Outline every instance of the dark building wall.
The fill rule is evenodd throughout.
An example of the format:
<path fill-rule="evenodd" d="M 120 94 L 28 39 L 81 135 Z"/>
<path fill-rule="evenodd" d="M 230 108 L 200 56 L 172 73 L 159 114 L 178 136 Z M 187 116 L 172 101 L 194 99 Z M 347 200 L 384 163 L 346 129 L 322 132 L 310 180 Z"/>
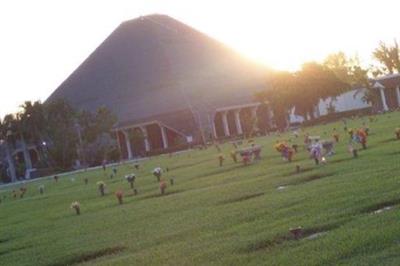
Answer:
<path fill-rule="evenodd" d="M 225 136 L 223 126 L 222 120 L 222 116 L 221 113 L 217 113 L 214 118 L 214 122 L 216 131 L 217 137 L 220 138 Z"/>
<path fill-rule="evenodd" d="M 386 88 L 385 91 L 386 100 L 388 107 L 388 108 L 392 110 L 397 108 L 398 106 L 397 98 L 395 88 Z"/>
<path fill-rule="evenodd" d="M 150 144 L 151 151 L 152 150 L 158 150 L 163 149 L 163 145 L 161 133 L 161 129 L 159 125 L 155 124 L 151 124 L 151 125 L 146 126 L 146 128 Z"/>
<path fill-rule="evenodd" d="M 227 114 L 227 118 L 228 122 L 229 130 L 231 136 L 236 136 L 237 134 L 237 130 L 235 122 L 234 112 L 233 111 L 229 111 Z"/>

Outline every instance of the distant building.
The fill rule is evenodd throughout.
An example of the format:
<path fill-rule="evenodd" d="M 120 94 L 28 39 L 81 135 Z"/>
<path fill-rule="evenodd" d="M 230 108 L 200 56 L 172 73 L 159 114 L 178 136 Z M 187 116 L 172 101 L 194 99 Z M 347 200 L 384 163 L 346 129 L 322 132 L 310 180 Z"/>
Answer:
<path fill-rule="evenodd" d="M 377 102 L 378 106 L 377 105 L 378 110 L 387 111 L 396 109 L 400 107 L 400 74 L 392 74 L 388 75 L 375 79 L 373 83 L 373 87 L 379 92 L 379 96 L 377 96 L 381 100 Z"/>
<path fill-rule="evenodd" d="M 255 130 L 249 121 L 257 121 L 257 130 L 262 131 L 272 127 L 273 114 L 267 105 L 255 102 L 253 94 L 267 88 L 266 78 L 268 70 L 264 67 L 246 59 L 221 43 L 190 27 L 165 15 L 150 15 L 122 23 L 51 95 L 47 101 L 64 98 L 77 108 L 94 111 L 103 105 L 117 115 L 118 121 L 114 128 L 123 160 L 141 156 L 174 151 L 211 140 L 243 135 Z M 399 75 L 393 75 L 377 79 L 374 84 L 382 99 L 380 108 L 385 111 L 399 106 Z M 339 112 L 368 107 L 362 100 L 360 91 L 351 91 L 337 97 L 332 102 L 335 112 Z M 331 108 L 329 99 L 318 104 L 317 115 L 326 115 Z M 289 121 L 301 122 L 303 118 L 295 115 L 294 109 Z"/>
<path fill-rule="evenodd" d="M 255 92 L 265 89 L 267 69 L 243 57 L 223 44 L 188 26 L 165 15 L 150 15 L 122 23 L 49 97 L 48 102 L 62 97 L 78 108 L 92 111 L 104 105 L 117 115 L 118 121 L 114 128 L 122 155 L 126 159 L 149 154 L 172 151 L 213 139 L 241 135 L 251 130 L 244 121 L 244 117 L 255 117 L 268 111 L 253 100 Z M 258 116 L 259 121 L 266 119 Z"/>
<path fill-rule="evenodd" d="M 336 97 L 330 97 L 325 100 L 320 100 L 315 112 L 315 117 L 324 116 L 332 112 L 338 113 L 343 112 L 359 110 L 370 108 L 374 108 L 374 110 L 383 112 L 393 110 L 400 108 L 400 74 L 390 74 L 392 75 L 387 75 L 371 80 L 372 88 L 375 89 L 375 93 L 376 101 L 374 105 L 370 102 L 365 101 L 364 97 L 367 91 L 365 88 L 355 89 L 344 93 Z M 290 123 L 302 123 L 305 119 L 296 113 L 296 110 L 293 108 L 290 113 Z"/>

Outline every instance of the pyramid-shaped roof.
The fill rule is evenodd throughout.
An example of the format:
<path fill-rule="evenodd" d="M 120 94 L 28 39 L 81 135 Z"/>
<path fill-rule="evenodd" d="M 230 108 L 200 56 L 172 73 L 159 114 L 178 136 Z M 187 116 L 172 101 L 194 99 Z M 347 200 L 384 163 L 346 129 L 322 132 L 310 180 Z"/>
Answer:
<path fill-rule="evenodd" d="M 265 82 L 266 68 L 244 58 L 230 48 L 200 32 L 166 15 L 149 15 L 122 23 L 52 94 L 48 100 L 64 98 L 77 108 L 93 111 L 101 106 L 106 106 L 116 114 L 120 123 L 142 121 L 149 117 L 153 118 L 159 116 L 161 120 L 163 115 L 189 109 L 193 109 L 199 112 L 211 112 L 217 108 L 237 104 L 251 102 L 255 91 L 262 89 L 266 86 Z"/>

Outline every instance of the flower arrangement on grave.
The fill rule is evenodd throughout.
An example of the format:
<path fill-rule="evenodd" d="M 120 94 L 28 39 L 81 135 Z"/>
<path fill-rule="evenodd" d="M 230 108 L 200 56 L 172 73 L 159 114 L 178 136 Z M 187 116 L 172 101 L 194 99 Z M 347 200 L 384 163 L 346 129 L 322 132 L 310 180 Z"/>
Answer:
<path fill-rule="evenodd" d="M 367 138 L 368 134 L 366 130 L 362 128 L 357 131 L 357 135 L 359 143 L 361 143 L 361 144 L 364 150 L 365 149 L 367 148 L 366 143 L 367 145 Z"/>
<path fill-rule="evenodd" d="M 289 161 L 287 162 L 291 162 L 293 157 L 294 152 L 293 148 L 290 147 L 286 142 L 282 141 L 278 141 L 274 146 L 275 149 L 279 152 L 280 152 L 283 159 Z"/>
<path fill-rule="evenodd" d="M 80 203 L 77 201 L 73 202 L 72 202 L 70 206 L 70 208 L 75 210 L 77 215 L 80 215 Z"/>
<path fill-rule="evenodd" d="M 307 132 L 304 137 L 304 144 L 307 146 L 311 144 L 311 141 L 310 136 Z"/>
<path fill-rule="evenodd" d="M 297 144 L 293 144 L 292 147 L 293 150 L 296 154 L 298 151 L 298 145 Z"/>
<path fill-rule="evenodd" d="M 355 149 L 351 143 L 348 145 L 348 151 L 351 155 L 352 154 L 353 157 L 356 158 L 358 157 L 358 151 L 356 147 Z"/>
<path fill-rule="evenodd" d="M 396 128 L 395 131 L 396 138 L 399 140 L 400 138 L 400 128 Z"/>
<path fill-rule="evenodd" d="M 355 129 L 350 128 L 348 131 L 348 133 L 350 138 L 350 142 L 354 142 L 359 143 L 358 134 L 357 135 L 357 130 Z"/>
<path fill-rule="evenodd" d="M 335 141 L 335 142 L 339 142 L 340 136 L 338 132 L 337 133 L 336 129 L 333 129 L 333 133 L 332 136 Z"/>
<path fill-rule="evenodd" d="M 249 152 L 243 152 L 241 153 L 242 159 L 242 161 L 245 166 L 249 165 L 251 162 L 251 153 Z"/>
<path fill-rule="evenodd" d="M 117 190 L 115 193 L 115 195 L 119 203 L 119 204 L 123 204 L 123 197 L 124 195 L 123 190 Z"/>
<path fill-rule="evenodd" d="M 353 138 L 354 134 L 354 131 L 351 127 L 349 130 L 348 128 L 348 133 L 351 138 Z"/>
<path fill-rule="evenodd" d="M 246 166 L 251 163 L 252 159 L 252 153 L 253 155 L 252 147 L 247 147 L 240 150 L 239 149 L 239 153 L 242 159 L 243 164 Z"/>
<path fill-rule="evenodd" d="M 167 187 L 167 183 L 163 180 L 161 180 L 159 185 L 160 187 L 160 191 L 162 195 L 164 194 Z"/>
<path fill-rule="evenodd" d="M 325 140 L 321 142 L 322 146 L 322 147 L 324 150 L 324 154 L 327 156 L 331 156 L 335 154 L 334 149 L 334 141 L 330 140 Z"/>
<path fill-rule="evenodd" d="M 126 175 L 125 178 L 128 182 L 129 184 L 130 182 L 130 186 L 133 190 L 134 186 L 134 182 L 136 177 L 135 174 L 129 174 L 131 175 Z"/>
<path fill-rule="evenodd" d="M 310 156 L 313 160 L 314 159 L 316 165 L 318 165 L 321 160 L 322 156 L 322 144 L 317 140 L 312 144 L 310 148 Z"/>
<path fill-rule="evenodd" d="M 251 146 L 252 150 L 252 154 L 254 155 L 254 159 L 256 160 L 260 160 L 261 158 L 260 153 L 261 155 L 261 147 L 260 145 L 256 145 L 254 142 Z"/>
<path fill-rule="evenodd" d="M 368 126 L 364 126 L 364 127 L 360 129 L 363 130 L 368 137 L 369 135 L 370 128 Z"/>
<path fill-rule="evenodd" d="M 152 172 L 155 177 L 156 177 L 158 182 L 159 182 L 162 174 L 162 169 L 160 167 L 156 167 L 153 171 L 154 172 Z"/>
<path fill-rule="evenodd" d="M 223 154 L 221 153 L 220 153 L 217 158 L 218 158 L 220 168 L 222 165 L 223 167 L 223 163 L 225 159 Z"/>
<path fill-rule="evenodd" d="M 102 181 L 100 181 L 96 183 L 98 187 L 99 191 L 102 197 L 103 196 L 105 195 L 105 192 L 106 184 Z"/>
<path fill-rule="evenodd" d="M 25 187 L 21 187 L 20 190 L 20 198 L 23 198 L 27 190 L 27 188 Z"/>
<path fill-rule="evenodd" d="M 237 162 L 237 150 L 232 150 L 230 153 L 230 155 L 232 159 L 236 164 Z"/>

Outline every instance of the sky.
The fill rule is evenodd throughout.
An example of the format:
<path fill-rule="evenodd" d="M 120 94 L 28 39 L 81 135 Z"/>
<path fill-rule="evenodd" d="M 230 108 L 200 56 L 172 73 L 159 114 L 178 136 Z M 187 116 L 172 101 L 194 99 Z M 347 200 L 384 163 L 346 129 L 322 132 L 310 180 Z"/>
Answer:
<path fill-rule="evenodd" d="M 45 100 L 89 55 L 122 22 L 139 16 L 157 13 L 171 16 L 226 44 L 246 56 L 271 68 L 283 70 L 297 70 L 305 61 L 321 61 L 330 53 L 342 51 L 349 55 L 358 55 L 364 64 L 372 63 L 371 53 L 380 41 L 392 42 L 394 38 L 400 39 L 399 17 L 400 1 L 394 0 L 365 1 L 353 0 L 227 0 L 204 0 L 198 1 L 180 0 L 46 0 L 0 0 L 0 118 L 8 113 L 18 111 L 18 107 L 25 101 Z"/>

